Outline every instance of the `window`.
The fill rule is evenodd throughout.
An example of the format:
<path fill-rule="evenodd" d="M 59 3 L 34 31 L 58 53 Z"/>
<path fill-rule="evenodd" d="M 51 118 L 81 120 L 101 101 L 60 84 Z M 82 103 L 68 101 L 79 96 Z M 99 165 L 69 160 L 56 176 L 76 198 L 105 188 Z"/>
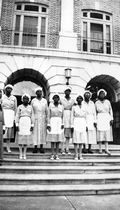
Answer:
<path fill-rule="evenodd" d="M 85 21 L 83 24 L 83 51 L 87 51 L 87 23 Z"/>
<path fill-rule="evenodd" d="M 111 39 L 112 34 L 111 33 L 112 22 L 111 19 L 112 19 L 111 15 L 99 12 L 88 10 L 87 11 L 83 11 L 82 19 L 83 23 L 82 38 L 83 36 L 82 43 L 82 47 L 83 51 L 91 52 L 96 53 L 102 53 L 111 54 L 112 50 Z"/>
<path fill-rule="evenodd" d="M 98 13 L 91 12 L 90 15 L 91 18 L 99 19 L 103 19 L 103 15 Z"/>
<path fill-rule="evenodd" d="M 90 51 L 92 52 L 96 52 L 103 53 L 103 25 L 99 24 L 91 23 L 90 26 Z"/>
<path fill-rule="evenodd" d="M 22 46 L 39 47 L 45 47 L 46 45 L 47 29 L 46 31 L 47 21 L 48 12 L 47 7 L 40 5 L 27 4 L 23 3 L 24 4 L 16 4 L 15 7 L 15 16 L 14 25 L 13 40 L 13 44 L 16 45 Z"/>

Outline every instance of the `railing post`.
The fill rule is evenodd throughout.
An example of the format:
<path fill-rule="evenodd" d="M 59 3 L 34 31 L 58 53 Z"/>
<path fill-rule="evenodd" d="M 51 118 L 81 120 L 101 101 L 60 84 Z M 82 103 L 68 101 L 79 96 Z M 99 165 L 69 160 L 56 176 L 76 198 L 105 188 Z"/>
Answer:
<path fill-rule="evenodd" d="M 3 153 L 3 114 L 0 110 L 0 167 L 2 165 Z"/>

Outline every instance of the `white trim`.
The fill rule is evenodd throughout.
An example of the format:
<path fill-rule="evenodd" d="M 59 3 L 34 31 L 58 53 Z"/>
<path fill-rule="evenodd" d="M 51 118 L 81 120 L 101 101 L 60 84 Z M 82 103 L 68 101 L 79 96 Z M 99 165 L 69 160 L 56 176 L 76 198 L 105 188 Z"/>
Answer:
<path fill-rule="evenodd" d="M 91 41 L 90 34 L 90 25 L 91 23 L 96 24 L 104 25 L 103 26 L 103 46 L 104 50 L 103 48 L 103 53 L 99 53 L 102 54 L 106 54 L 106 26 L 109 25 L 110 27 L 110 38 L 111 48 L 111 52 L 110 54 L 114 53 L 113 52 L 113 48 L 112 44 L 113 46 L 112 39 L 112 15 L 108 15 L 110 16 L 110 20 L 106 20 L 106 13 L 105 13 L 101 11 L 93 11 L 93 12 L 102 14 L 103 15 L 103 19 L 98 19 L 90 18 L 90 12 L 92 11 L 88 10 L 84 11 L 86 10 L 82 11 L 82 19 L 81 17 L 82 23 L 82 30 L 81 35 L 82 33 L 82 39 L 83 37 L 83 23 L 86 22 L 87 24 L 87 51 L 85 52 L 90 52 L 90 39 Z M 83 17 L 83 13 L 85 12 L 87 13 L 87 17 Z M 81 46 L 82 44 L 81 48 L 83 51 L 83 40 L 81 40 Z"/>

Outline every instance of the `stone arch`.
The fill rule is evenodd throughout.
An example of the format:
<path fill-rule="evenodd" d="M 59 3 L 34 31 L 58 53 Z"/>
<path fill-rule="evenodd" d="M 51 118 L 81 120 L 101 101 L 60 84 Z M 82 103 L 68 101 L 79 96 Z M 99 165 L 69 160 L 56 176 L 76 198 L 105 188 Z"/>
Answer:
<path fill-rule="evenodd" d="M 25 82 L 31 81 L 31 82 L 36 84 L 37 86 L 41 86 L 43 89 L 43 94 L 46 99 L 48 99 L 49 93 L 49 85 L 47 80 L 44 75 L 37 71 L 29 68 L 23 68 L 25 69 L 20 69 L 9 75 L 6 80 L 4 84 L 6 85 L 10 83 L 10 84 L 15 85 L 20 82 L 27 81 Z M 28 87 L 31 88 L 33 87 Z M 14 89 L 13 90 L 14 92 Z"/>
<path fill-rule="evenodd" d="M 93 94 L 97 93 L 97 90 L 101 89 L 99 88 L 104 88 L 107 92 L 108 98 L 112 103 L 120 101 L 120 82 L 115 78 L 109 75 L 103 74 L 102 75 L 98 75 L 94 77 L 87 83 L 86 88 L 87 89 L 91 90 L 91 92 L 95 93 Z"/>

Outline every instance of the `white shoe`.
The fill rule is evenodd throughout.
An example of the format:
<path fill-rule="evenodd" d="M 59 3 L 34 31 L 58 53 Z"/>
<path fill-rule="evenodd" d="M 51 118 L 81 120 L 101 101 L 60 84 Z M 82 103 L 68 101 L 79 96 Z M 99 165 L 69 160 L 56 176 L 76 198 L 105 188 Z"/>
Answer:
<path fill-rule="evenodd" d="M 11 152 L 10 148 L 7 148 L 7 152 L 10 153 L 11 153 Z"/>
<path fill-rule="evenodd" d="M 78 156 L 76 156 L 75 155 L 74 160 L 78 160 Z"/>
<path fill-rule="evenodd" d="M 60 159 L 57 154 L 55 158 L 57 160 L 59 160 Z"/>
<path fill-rule="evenodd" d="M 61 155 L 65 155 L 65 151 L 60 152 L 63 154 Z"/>
<path fill-rule="evenodd" d="M 26 160 L 26 156 L 24 156 L 23 159 Z"/>
<path fill-rule="evenodd" d="M 20 154 L 19 159 L 22 159 L 22 156 Z"/>
<path fill-rule="evenodd" d="M 66 154 L 69 155 L 71 155 L 71 152 L 68 150 L 66 150 Z"/>
<path fill-rule="evenodd" d="M 50 160 L 54 160 L 54 155 L 51 155 Z"/>

